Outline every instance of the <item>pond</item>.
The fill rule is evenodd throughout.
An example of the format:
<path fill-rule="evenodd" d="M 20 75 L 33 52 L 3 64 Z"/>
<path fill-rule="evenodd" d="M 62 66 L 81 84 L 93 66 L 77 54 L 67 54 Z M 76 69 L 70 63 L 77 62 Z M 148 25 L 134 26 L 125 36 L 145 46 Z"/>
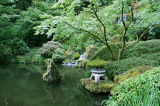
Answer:
<path fill-rule="evenodd" d="M 62 76 L 62 81 L 57 84 L 53 84 L 47 85 L 42 81 L 42 74 L 45 72 L 46 68 L 42 65 L 1 65 L 0 68 L 0 106 L 99 106 L 102 100 L 107 99 L 108 94 L 95 94 L 91 93 L 83 88 L 80 82 L 80 80 L 84 75 L 84 70 L 71 67 L 62 66 L 58 66 L 58 70 L 59 69 Z"/>

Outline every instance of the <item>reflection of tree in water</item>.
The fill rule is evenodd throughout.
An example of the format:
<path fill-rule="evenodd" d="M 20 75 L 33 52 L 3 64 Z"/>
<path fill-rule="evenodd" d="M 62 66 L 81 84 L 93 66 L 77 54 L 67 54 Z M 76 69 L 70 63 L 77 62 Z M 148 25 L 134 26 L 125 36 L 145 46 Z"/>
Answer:
<path fill-rule="evenodd" d="M 37 65 L 12 65 L 14 66 L 9 65 L 11 66 L 0 67 L 0 96 L 0 106 L 5 106 L 6 101 L 7 102 L 9 106 L 38 106 L 89 106 L 93 106 L 94 102 L 98 100 L 97 95 L 95 96 L 90 96 L 90 92 L 86 92 L 86 90 L 82 89 L 81 82 L 80 84 L 80 80 L 83 76 L 83 73 L 75 68 L 74 68 L 59 66 L 60 72 L 63 77 L 60 83 L 56 83 L 48 85 L 44 84 L 42 80 L 42 73 L 46 71 L 46 70 L 47 69 Z"/>
<path fill-rule="evenodd" d="M 6 103 L 11 106 L 28 106 L 42 104 L 40 105 L 44 104 L 45 105 L 46 103 L 42 101 L 48 100 L 49 100 L 48 94 L 46 94 L 43 88 L 43 84 L 42 82 L 40 70 L 41 72 L 42 70 L 40 66 L 38 67 L 33 68 L 31 65 L 10 65 L 8 66 L 1 66 L 0 69 L 0 89 L 0 102 L 1 100 L 0 106 L 5 106 L 6 104 Z M 48 103 L 49 104 L 51 104 L 50 100 Z M 33 70 L 35 71 L 30 71 Z M 48 106 L 50 105 L 46 105 Z"/>

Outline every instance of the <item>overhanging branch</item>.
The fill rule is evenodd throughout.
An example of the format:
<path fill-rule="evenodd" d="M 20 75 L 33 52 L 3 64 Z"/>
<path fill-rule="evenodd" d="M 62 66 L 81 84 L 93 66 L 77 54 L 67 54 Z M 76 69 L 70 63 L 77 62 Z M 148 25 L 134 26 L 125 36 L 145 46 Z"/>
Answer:
<path fill-rule="evenodd" d="M 105 44 L 107 43 L 103 40 L 102 39 L 102 38 L 95 34 L 86 30 L 81 28 L 77 28 L 74 26 L 65 21 L 62 21 L 65 23 L 69 26 L 73 28 L 74 29 L 87 33 L 95 37 Z"/>

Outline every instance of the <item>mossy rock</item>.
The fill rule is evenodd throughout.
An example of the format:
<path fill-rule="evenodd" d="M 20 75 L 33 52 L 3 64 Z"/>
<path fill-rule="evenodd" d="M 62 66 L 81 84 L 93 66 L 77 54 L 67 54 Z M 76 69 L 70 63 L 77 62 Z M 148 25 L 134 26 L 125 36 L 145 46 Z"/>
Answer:
<path fill-rule="evenodd" d="M 73 56 L 73 60 L 77 60 L 81 57 L 80 56 L 79 52 L 75 53 Z"/>
<path fill-rule="evenodd" d="M 85 57 L 86 59 L 90 59 L 95 53 L 96 51 L 96 47 L 95 47 L 92 45 L 90 45 L 90 46 L 86 48 L 86 53 Z"/>
<path fill-rule="evenodd" d="M 88 63 L 89 60 L 85 59 L 82 60 L 81 59 L 78 63 L 78 66 L 82 68 L 85 68 L 87 63 Z"/>
<path fill-rule="evenodd" d="M 91 80 L 88 78 L 82 78 L 81 80 L 82 86 L 83 86 L 88 90 L 93 93 L 106 93 L 110 92 L 111 89 L 117 85 L 115 82 L 111 81 L 102 81 L 96 82 L 92 80 Z"/>
<path fill-rule="evenodd" d="M 47 70 L 46 71 L 43 75 L 43 81 L 49 83 L 56 82 L 60 81 L 62 76 L 61 77 L 60 73 L 52 59 L 46 59 L 45 61 L 47 66 Z"/>
<path fill-rule="evenodd" d="M 90 61 L 87 63 L 87 67 L 94 68 L 98 68 L 103 67 L 108 64 L 110 63 L 107 61 L 101 60 L 103 59 L 99 59 L 97 60 Z"/>
<path fill-rule="evenodd" d="M 148 66 L 137 66 L 139 67 L 135 67 L 129 70 L 122 74 L 118 75 L 115 76 L 114 79 L 115 82 L 120 83 L 126 80 L 127 79 L 134 77 L 140 74 L 142 74 L 147 71 L 153 68 L 154 67 Z"/>

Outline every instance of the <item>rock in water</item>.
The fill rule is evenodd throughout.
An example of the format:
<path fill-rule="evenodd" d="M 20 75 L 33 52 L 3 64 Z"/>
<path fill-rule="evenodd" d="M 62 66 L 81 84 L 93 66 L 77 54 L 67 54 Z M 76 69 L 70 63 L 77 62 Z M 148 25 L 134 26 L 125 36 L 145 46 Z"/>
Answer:
<path fill-rule="evenodd" d="M 56 82 L 60 81 L 61 77 L 61 76 L 58 69 L 57 68 L 54 62 L 52 61 L 54 60 L 49 59 L 47 61 L 46 59 L 47 70 L 43 75 L 43 81 L 48 82 L 46 83 Z"/>

